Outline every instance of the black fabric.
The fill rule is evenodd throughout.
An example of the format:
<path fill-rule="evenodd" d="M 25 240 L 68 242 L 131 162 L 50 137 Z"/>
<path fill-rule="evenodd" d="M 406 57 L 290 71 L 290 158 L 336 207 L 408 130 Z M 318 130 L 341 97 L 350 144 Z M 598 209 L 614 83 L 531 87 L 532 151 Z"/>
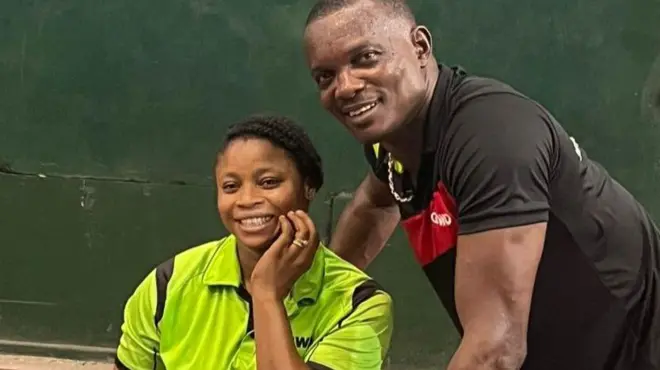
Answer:
<path fill-rule="evenodd" d="M 242 284 L 238 289 L 238 293 L 241 298 L 248 303 L 249 311 L 248 322 L 246 328 L 246 333 L 253 339 L 255 338 L 254 327 L 254 313 L 253 302 L 251 296 L 245 287 Z"/>
<path fill-rule="evenodd" d="M 173 273 L 174 265 L 174 257 L 160 264 L 156 269 L 156 279 L 157 297 L 157 301 L 156 308 L 154 316 L 154 321 L 157 328 L 158 325 L 163 316 L 167 294 L 167 289 L 168 285 Z"/>
<path fill-rule="evenodd" d="M 118 357 L 115 356 L 115 358 L 114 363 L 116 368 L 120 370 L 131 370 L 120 361 Z"/>
<path fill-rule="evenodd" d="M 308 362 L 307 364 L 310 369 L 317 370 L 333 370 L 332 368 L 328 367 L 327 366 L 312 362 Z"/>
<path fill-rule="evenodd" d="M 357 287 L 355 289 L 352 296 L 352 308 L 354 312 L 357 309 L 359 305 L 375 295 L 378 290 L 383 291 L 383 288 L 374 280 L 368 280 L 363 283 Z"/>
<path fill-rule="evenodd" d="M 132 370 L 129 368 L 121 362 L 117 356 L 116 355 L 114 361 L 115 367 L 119 370 Z M 155 350 L 154 352 L 153 365 L 153 370 L 157 370 L 158 360 L 158 354 Z"/>
<path fill-rule="evenodd" d="M 376 281 L 372 280 L 368 280 L 363 283 L 355 288 L 352 297 L 352 310 L 343 318 L 339 321 L 338 326 L 341 327 L 345 319 L 349 317 L 353 314 L 360 304 L 364 302 L 375 295 L 379 290 L 383 292 L 383 289 Z"/>

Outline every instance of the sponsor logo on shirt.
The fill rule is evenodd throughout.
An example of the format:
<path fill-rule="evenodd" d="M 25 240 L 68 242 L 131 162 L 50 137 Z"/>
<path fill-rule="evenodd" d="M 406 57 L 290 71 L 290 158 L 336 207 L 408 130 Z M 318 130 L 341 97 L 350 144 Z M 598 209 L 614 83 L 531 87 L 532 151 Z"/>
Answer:
<path fill-rule="evenodd" d="M 446 227 L 451 225 L 452 223 L 452 219 L 450 215 L 446 213 L 442 213 L 432 212 L 430 216 L 431 220 L 433 223 L 442 227 Z"/>
<path fill-rule="evenodd" d="M 312 337 L 303 337 L 295 336 L 294 339 L 296 347 L 306 349 L 310 347 L 313 341 L 312 342 Z"/>
<path fill-rule="evenodd" d="M 420 265 L 424 266 L 432 262 L 455 247 L 457 239 L 458 225 L 455 200 L 449 193 L 442 182 L 439 182 L 433 193 L 432 198 L 426 209 L 402 221 L 402 225 L 407 235 L 414 252 L 417 260 Z"/>

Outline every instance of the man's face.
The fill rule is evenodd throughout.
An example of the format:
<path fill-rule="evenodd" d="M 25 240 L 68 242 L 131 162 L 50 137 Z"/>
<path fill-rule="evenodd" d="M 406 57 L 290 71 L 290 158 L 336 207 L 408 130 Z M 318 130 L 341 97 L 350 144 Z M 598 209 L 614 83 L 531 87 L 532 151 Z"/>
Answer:
<path fill-rule="evenodd" d="M 319 88 L 321 104 L 342 123 L 360 142 L 367 144 L 379 142 L 396 133 L 398 129 L 407 123 L 423 104 L 427 89 L 424 69 L 430 54 L 430 39 L 427 45 L 419 45 L 419 30 L 404 19 L 397 19 L 388 15 L 381 5 L 366 0 L 311 22 L 305 32 L 305 43 L 308 65 Z"/>

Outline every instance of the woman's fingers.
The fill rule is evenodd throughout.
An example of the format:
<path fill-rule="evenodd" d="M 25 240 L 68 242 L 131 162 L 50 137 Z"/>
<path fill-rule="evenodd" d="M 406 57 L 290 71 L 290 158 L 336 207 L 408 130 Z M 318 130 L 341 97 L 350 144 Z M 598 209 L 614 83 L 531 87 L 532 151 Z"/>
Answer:
<path fill-rule="evenodd" d="M 296 213 L 306 226 L 309 231 L 309 242 L 310 246 L 315 246 L 319 243 L 318 236 L 315 225 L 307 213 L 299 210 Z"/>
<path fill-rule="evenodd" d="M 305 247 L 309 242 L 310 235 L 310 231 L 307 225 L 303 219 L 295 212 L 290 211 L 287 216 L 293 223 L 295 228 L 295 234 L 294 238 L 293 243 L 296 247 Z M 301 243 L 303 245 L 297 245 Z"/>
<path fill-rule="evenodd" d="M 278 217 L 279 222 L 281 231 L 279 237 L 275 241 L 269 248 L 274 249 L 278 252 L 287 248 L 291 245 L 294 237 L 294 231 L 290 221 L 283 215 Z"/>
<path fill-rule="evenodd" d="M 307 238 L 304 247 L 295 247 L 300 252 L 295 255 L 295 264 L 302 266 L 308 266 L 311 264 L 318 247 L 319 242 L 315 227 L 310 217 L 303 211 L 295 211 L 296 218 L 304 225 L 304 228 L 307 232 L 306 236 Z"/>

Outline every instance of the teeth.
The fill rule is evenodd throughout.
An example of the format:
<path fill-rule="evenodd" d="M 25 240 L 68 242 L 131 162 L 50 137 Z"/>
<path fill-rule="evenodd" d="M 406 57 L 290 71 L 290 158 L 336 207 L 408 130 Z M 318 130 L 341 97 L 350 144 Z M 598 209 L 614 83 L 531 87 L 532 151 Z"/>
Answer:
<path fill-rule="evenodd" d="M 273 217 L 271 216 L 268 216 L 264 217 L 257 217 L 242 219 L 240 222 L 242 225 L 255 227 L 264 225 L 266 223 Z"/>
<path fill-rule="evenodd" d="M 370 104 L 362 107 L 356 110 L 349 112 L 349 116 L 352 117 L 354 117 L 364 113 L 367 111 L 371 110 L 373 108 L 377 105 L 377 102 L 374 102 Z"/>

